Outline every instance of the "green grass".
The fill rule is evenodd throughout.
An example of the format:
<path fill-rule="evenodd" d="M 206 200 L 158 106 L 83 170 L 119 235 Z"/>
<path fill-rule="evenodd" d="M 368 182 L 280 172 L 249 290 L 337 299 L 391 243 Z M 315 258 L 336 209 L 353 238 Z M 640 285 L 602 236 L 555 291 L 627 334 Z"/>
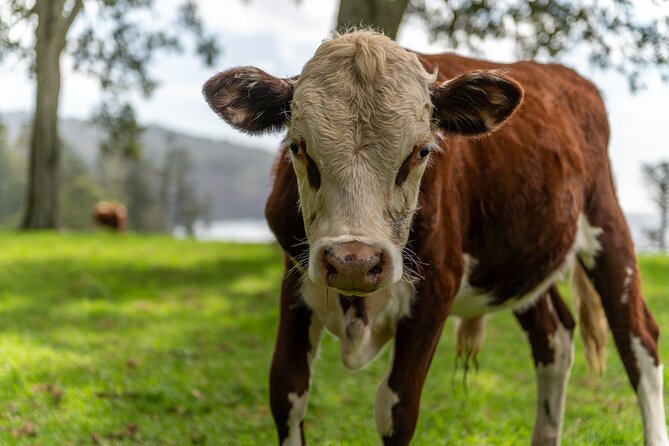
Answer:
<path fill-rule="evenodd" d="M 0 237 L 0 445 L 274 445 L 275 435 L 268 403 L 268 375 L 278 315 L 278 292 L 282 269 L 278 247 L 180 241 L 158 236 L 99 234 L 27 234 L 3 232 Z M 424 389 L 421 412 L 414 445 L 508 445 L 529 444 L 534 414 L 534 375 L 528 344 L 510 313 L 500 313 L 491 317 L 479 372 L 470 376 L 467 389 L 463 388 L 461 374 L 453 375 L 452 323 L 448 323 Z M 307 437 L 313 445 L 378 445 L 373 418 L 373 404 L 376 387 L 386 372 L 390 349 L 363 371 L 349 372 L 340 364 L 337 341 L 326 335 L 316 367 L 306 423 Z M 576 342 L 576 361 L 570 382 L 564 437 L 565 445 L 642 445 L 641 426 L 635 399 L 614 349 L 610 348 L 609 369 L 601 380 L 589 381 L 580 343 Z M 661 327 L 669 328 L 669 257 L 642 257 L 641 263 L 647 300 Z M 669 350 L 664 342 L 660 348 L 664 362 L 669 364 Z"/>

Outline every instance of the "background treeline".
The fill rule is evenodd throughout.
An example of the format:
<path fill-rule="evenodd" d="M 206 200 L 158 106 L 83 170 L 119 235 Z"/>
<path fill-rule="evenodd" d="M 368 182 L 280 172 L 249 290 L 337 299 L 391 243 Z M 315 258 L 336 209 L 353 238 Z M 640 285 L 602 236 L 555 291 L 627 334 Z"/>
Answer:
<path fill-rule="evenodd" d="M 109 153 L 104 150 L 104 134 L 100 125 L 87 121 L 65 119 L 60 124 L 62 146 L 60 176 L 60 223 L 63 228 L 74 230 L 90 230 L 94 225 L 91 215 L 93 204 L 102 200 L 121 202 L 127 206 L 129 229 L 137 231 L 171 231 L 176 227 L 181 227 L 188 233 L 192 233 L 194 223 L 229 218 L 257 218 L 262 216 L 262 209 L 268 188 L 268 179 L 274 155 L 265 151 L 233 145 L 225 142 L 191 137 L 153 126 L 141 129 L 140 144 L 133 153 Z M 18 227 L 24 209 L 28 167 L 29 115 L 20 113 L 0 115 L 0 227 Z"/>

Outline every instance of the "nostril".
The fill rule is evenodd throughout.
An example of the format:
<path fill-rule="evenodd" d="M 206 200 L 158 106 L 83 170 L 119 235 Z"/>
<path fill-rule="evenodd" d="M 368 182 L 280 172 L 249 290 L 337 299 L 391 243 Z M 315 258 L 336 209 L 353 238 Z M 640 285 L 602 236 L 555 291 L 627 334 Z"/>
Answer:
<path fill-rule="evenodd" d="M 376 261 L 372 267 L 367 272 L 368 276 L 377 277 L 381 275 L 383 271 L 384 263 L 384 258 L 383 253 L 376 253 L 374 257 Z"/>
<path fill-rule="evenodd" d="M 381 274 L 382 272 L 382 267 L 379 265 L 377 265 L 373 267 L 368 271 L 368 275 L 376 276 Z"/>
<path fill-rule="evenodd" d="M 321 260 L 322 264 L 326 272 L 327 277 L 329 279 L 337 275 L 338 272 L 335 266 L 331 263 L 334 256 L 333 250 L 330 248 L 326 248 L 322 251 Z"/>
<path fill-rule="evenodd" d="M 327 275 L 329 276 L 333 276 L 337 274 L 337 269 L 329 263 L 327 262 L 325 263 Z"/>

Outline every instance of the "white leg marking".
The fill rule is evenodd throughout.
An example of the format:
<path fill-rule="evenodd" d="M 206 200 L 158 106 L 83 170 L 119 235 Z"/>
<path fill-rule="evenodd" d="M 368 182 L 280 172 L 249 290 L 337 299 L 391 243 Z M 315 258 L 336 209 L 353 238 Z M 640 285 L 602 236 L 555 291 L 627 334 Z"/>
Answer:
<path fill-rule="evenodd" d="M 301 446 L 302 443 L 301 438 L 301 430 L 300 425 L 305 416 L 308 399 L 308 391 L 306 391 L 300 396 L 295 392 L 288 393 L 288 399 L 291 404 L 291 409 L 289 413 L 288 425 L 289 433 L 288 435 L 282 443 L 282 446 Z"/>
<path fill-rule="evenodd" d="M 283 441 L 282 446 L 299 446 L 302 444 L 301 437 L 301 424 L 306 413 L 308 401 L 308 391 L 306 391 L 300 396 L 295 392 L 288 393 L 288 399 L 291 405 L 288 421 L 288 437 Z M 310 370 L 313 362 L 318 352 L 323 326 L 322 323 L 316 314 L 312 313 L 310 320 L 309 330 L 308 334 L 311 347 L 307 353 L 307 360 Z"/>
<path fill-rule="evenodd" d="M 669 446 L 669 441 L 666 422 L 665 411 L 663 400 L 663 368 L 661 364 L 656 366 L 652 357 L 644 347 L 639 337 L 632 336 L 631 347 L 634 353 L 640 373 L 640 377 L 637 392 L 642 418 L 645 438 L 645 446 Z"/>
<path fill-rule="evenodd" d="M 554 355 L 554 361 L 547 365 L 539 363 L 536 368 L 537 392 L 536 416 L 532 440 L 532 446 L 559 446 L 566 400 L 566 393 L 567 383 L 573 361 L 573 340 L 571 334 L 566 328 L 559 326 L 557 331 L 549 337 L 549 343 Z"/>
<path fill-rule="evenodd" d="M 627 304 L 629 302 L 630 294 L 630 288 L 632 281 L 634 270 L 632 267 L 625 267 L 625 278 L 623 284 L 623 291 L 621 301 L 623 304 Z"/>
<path fill-rule="evenodd" d="M 379 386 L 376 396 L 375 403 L 375 417 L 378 434 L 382 437 L 392 435 L 394 431 L 392 415 L 392 408 L 400 401 L 399 396 L 388 386 L 388 377 L 386 377 Z"/>

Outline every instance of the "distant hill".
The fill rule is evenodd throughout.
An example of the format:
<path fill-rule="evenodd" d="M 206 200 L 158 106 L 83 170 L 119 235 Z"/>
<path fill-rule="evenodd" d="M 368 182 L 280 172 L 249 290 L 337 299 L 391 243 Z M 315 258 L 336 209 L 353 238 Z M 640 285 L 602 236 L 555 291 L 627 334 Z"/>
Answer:
<path fill-rule="evenodd" d="M 275 155 L 265 150 L 235 144 L 222 140 L 216 140 L 191 136 L 150 124 L 143 133 L 144 155 L 156 166 L 162 165 L 167 151 L 171 148 L 179 148 L 186 149 L 193 162 L 192 178 L 196 185 L 198 196 L 212 198 L 211 218 L 217 220 L 239 218 L 259 218 L 263 216 L 264 203 L 269 191 L 269 180 Z M 101 128 L 90 122 L 76 119 L 63 119 L 60 125 L 61 137 L 89 167 L 93 168 L 98 154 L 98 147 L 102 134 Z M 28 113 L 0 113 L 0 119 L 7 128 L 9 137 L 13 140 L 20 135 L 21 130 L 29 120 Z"/>

